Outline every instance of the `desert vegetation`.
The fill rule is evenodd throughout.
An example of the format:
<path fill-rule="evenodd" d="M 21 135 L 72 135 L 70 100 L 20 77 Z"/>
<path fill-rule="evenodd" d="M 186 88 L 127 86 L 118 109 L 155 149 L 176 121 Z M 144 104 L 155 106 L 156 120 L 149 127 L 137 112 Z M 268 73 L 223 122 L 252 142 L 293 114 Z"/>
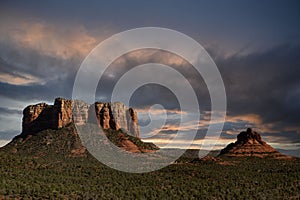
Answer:
<path fill-rule="evenodd" d="M 21 197 L 25 199 L 34 198 L 42 199 L 46 198 L 57 199 L 150 199 L 158 198 L 163 199 L 282 199 L 296 199 L 300 197 L 300 160 L 281 160 L 254 158 L 221 158 L 228 162 L 223 164 L 212 161 L 201 161 L 189 163 L 187 158 L 184 162 L 179 162 L 158 171 L 142 174 L 133 174 L 121 172 L 107 167 L 103 165 L 89 155 L 86 157 L 68 157 L 62 154 L 58 154 L 36 157 L 13 154 L 9 154 L 1 151 L 0 170 L 1 177 L 0 184 L 0 198 L 17 198 Z"/>

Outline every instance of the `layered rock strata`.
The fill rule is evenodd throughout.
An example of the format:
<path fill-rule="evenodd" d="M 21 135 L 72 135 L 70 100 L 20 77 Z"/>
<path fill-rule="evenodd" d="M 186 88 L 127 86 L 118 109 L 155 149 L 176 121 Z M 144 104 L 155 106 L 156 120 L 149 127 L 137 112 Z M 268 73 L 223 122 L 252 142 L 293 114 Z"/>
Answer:
<path fill-rule="evenodd" d="M 231 156 L 229 157 L 236 156 L 246 156 L 267 157 L 284 157 L 284 155 L 275 150 L 275 149 L 262 140 L 260 134 L 254 131 L 250 128 L 249 128 L 245 131 L 244 131 L 237 135 L 237 141 L 226 146 L 225 148 L 221 150 L 220 155 Z"/>

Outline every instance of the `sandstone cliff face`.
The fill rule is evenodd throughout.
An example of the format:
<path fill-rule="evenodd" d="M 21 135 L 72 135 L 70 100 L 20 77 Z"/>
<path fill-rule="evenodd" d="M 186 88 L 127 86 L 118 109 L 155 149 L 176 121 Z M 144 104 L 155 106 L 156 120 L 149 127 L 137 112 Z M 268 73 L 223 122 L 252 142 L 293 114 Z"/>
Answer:
<path fill-rule="evenodd" d="M 88 104 L 82 101 L 77 101 L 68 100 L 61 98 L 56 98 L 54 104 L 55 105 L 47 105 L 46 103 L 42 103 L 26 107 L 23 112 L 22 135 L 34 134 L 43 130 L 48 129 L 58 129 L 63 127 L 73 122 L 77 125 L 83 125 L 87 123 L 96 123 L 102 126 L 103 129 L 109 129 L 118 130 L 121 128 L 127 131 L 131 136 L 139 137 L 139 132 L 137 114 L 132 108 L 128 109 L 124 104 L 120 102 L 112 103 L 107 103 L 97 102 L 91 105 Z"/>
<path fill-rule="evenodd" d="M 57 98 L 55 99 L 54 108 L 54 113 L 56 113 L 55 117 L 57 117 L 58 118 L 54 120 L 57 121 L 57 128 L 61 128 L 70 123 L 73 121 L 72 114 L 73 101 L 69 100 L 66 100 L 61 98 Z"/>
<path fill-rule="evenodd" d="M 127 123 L 128 131 L 132 133 L 135 133 L 136 135 L 136 137 L 140 138 L 140 136 L 138 124 L 137 112 L 136 111 L 135 112 L 133 108 L 129 108 L 127 112 Z"/>
<path fill-rule="evenodd" d="M 249 128 L 247 130 L 240 133 L 237 137 L 237 141 L 234 143 L 229 144 L 228 146 L 221 150 L 220 155 L 233 156 L 247 156 L 266 157 L 276 157 L 278 158 L 283 157 L 281 158 L 286 157 L 280 153 L 273 148 L 261 139 L 261 135 Z"/>
<path fill-rule="evenodd" d="M 124 104 L 120 102 L 115 102 L 117 103 L 113 103 L 109 106 L 111 106 L 111 113 L 114 119 L 114 121 L 116 129 L 118 129 L 122 127 L 128 127 L 128 131 L 129 131 L 129 127 L 127 125 L 127 118 L 126 113 L 128 109 L 126 108 Z"/>
<path fill-rule="evenodd" d="M 41 103 L 33 106 L 32 105 L 27 107 L 23 110 L 23 112 L 22 133 L 25 134 L 30 132 L 32 133 L 36 133 L 42 130 L 47 129 L 53 129 L 57 127 L 58 127 L 53 107 L 44 103 Z"/>
<path fill-rule="evenodd" d="M 83 101 L 78 100 L 75 102 L 73 102 L 73 120 L 76 124 L 77 125 L 83 125 L 87 123 L 88 121 L 89 111 L 90 105 L 86 103 Z"/>

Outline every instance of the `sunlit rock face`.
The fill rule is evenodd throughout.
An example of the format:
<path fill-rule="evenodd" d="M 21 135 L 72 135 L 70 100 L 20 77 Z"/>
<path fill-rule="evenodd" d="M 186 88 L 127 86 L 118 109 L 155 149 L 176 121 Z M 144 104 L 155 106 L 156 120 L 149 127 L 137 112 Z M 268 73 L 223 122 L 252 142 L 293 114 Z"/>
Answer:
<path fill-rule="evenodd" d="M 284 157 L 284 156 L 262 140 L 260 134 L 254 131 L 250 128 L 249 128 L 245 131 L 244 131 L 237 135 L 237 141 L 228 145 L 223 149 L 222 149 L 220 154 L 222 155 L 229 156 L 246 156 L 267 157 Z"/>
<path fill-rule="evenodd" d="M 129 108 L 127 111 L 127 124 L 128 130 L 130 133 L 134 133 L 136 137 L 140 138 L 140 134 L 138 124 L 138 120 L 137 113 L 133 108 Z"/>
<path fill-rule="evenodd" d="M 48 129 L 58 129 L 63 127 L 73 122 L 77 125 L 83 125 L 87 123 L 96 123 L 104 129 L 109 129 L 118 130 L 121 128 L 127 131 L 131 136 L 139 137 L 139 132 L 137 114 L 132 108 L 127 108 L 122 102 L 109 103 L 97 102 L 91 105 L 88 104 L 82 101 L 78 101 L 68 100 L 61 98 L 56 98 L 53 106 L 45 103 L 41 103 L 34 105 L 27 106 L 23 111 L 22 135 L 34 134 L 43 130 Z"/>
<path fill-rule="evenodd" d="M 55 119 L 53 120 L 57 121 L 57 128 L 61 128 L 70 123 L 73 121 L 72 113 L 73 101 L 71 100 L 67 100 L 60 98 L 56 98 L 55 101 L 53 109 L 53 111 L 55 114 Z"/>

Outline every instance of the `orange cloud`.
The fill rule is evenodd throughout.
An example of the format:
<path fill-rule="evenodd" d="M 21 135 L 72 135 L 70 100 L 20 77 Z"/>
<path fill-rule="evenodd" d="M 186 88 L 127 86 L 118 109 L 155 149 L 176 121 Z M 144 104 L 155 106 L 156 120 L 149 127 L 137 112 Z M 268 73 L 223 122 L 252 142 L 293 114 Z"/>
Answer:
<path fill-rule="evenodd" d="M 27 20 L 20 21 L 20 19 L 10 18 L 12 19 L 0 19 L 1 26 L 0 29 L 1 39 L 11 43 L 14 46 L 18 48 L 26 48 L 37 51 L 42 54 L 49 56 L 63 59 L 67 59 L 80 56 L 84 57 L 100 42 L 115 32 L 113 26 L 108 24 L 93 30 L 93 35 L 82 25 L 78 24 L 53 24 L 45 21 Z"/>
<path fill-rule="evenodd" d="M 180 125 L 176 125 L 168 124 L 162 127 L 162 130 L 175 131 L 184 131 L 197 130 L 199 126 L 199 122 L 192 121 L 187 123 L 183 123 L 179 126 Z"/>
<path fill-rule="evenodd" d="M 276 124 L 270 123 L 264 123 L 261 117 L 257 114 L 246 114 L 244 115 L 228 116 L 226 117 L 226 121 L 229 122 L 237 123 L 243 121 L 249 123 L 249 127 L 255 125 L 255 127 L 250 127 L 253 128 L 260 132 L 270 132 L 268 133 L 277 132 L 273 129 L 275 125 Z M 243 130 L 244 128 L 241 130 L 232 130 L 237 132 L 235 133 L 231 131 L 229 131 L 226 133 L 230 134 L 230 132 L 234 133 L 232 134 L 237 134 L 238 132 Z"/>
<path fill-rule="evenodd" d="M 40 79 L 29 74 L 27 74 L 21 73 L 23 74 L 18 73 L 17 75 L 13 75 L 4 73 L 0 73 L 0 82 L 7 83 L 14 85 L 25 85 L 34 84 L 36 83 L 43 84 L 43 83 Z"/>
<path fill-rule="evenodd" d="M 46 24 L 38 22 L 23 22 L 20 26 L 12 31 L 11 36 L 13 41 L 16 45 L 35 50 L 40 52 L 49 56 L 58 57 L 63 59 L 67 59 L 73 56 L 78 55 L 82 56 L 87 55 L 90 50 L 97 44 L 98 40 L 88 34 L 84 27 L 80 26 L 75 28 L 70 29 L 62 27 L 55 26 L 51 24 Z"/>
<path fill-rule="evenodd" d="M 121 66 L 127 64 L 128 60 L 136 61 L 139 63 L 146 63 L 150 61 L 153 62 L 164 64 L 170 66 L 174 66 L 172 65 L 179 66 L 184 66 L 188 63 L 185 60 L 178 56 L 172 53 L 155 49 L 141 49 L 134 51 L 130 52 L 124 56 L 121 57 L 114 61 L 114 63 Z"/>
<path fill-rule="evenodd" d="M 134 109 L 138 112 L 136 113 L 143 114 L 148 114 L 149 112 L 154 115 L 158 115 L 166 113 L 180 115 L 186 115 L 187 113 L 186 111 L 176 110 L 169 110 L 165 109 L 167 110 L 159 109 L 150 109 L 150 107 L 146 107 L 148 108 L 144 108 Z"/>
<path fill-rule="evenodd" d="M 262 124 L 262 120 L 260 116 L 256 114 L 245 114 L 245 115 L 229 116 L 226 117 L 226 121 L 231 122 L 246 121 L 256 124 Z"/>

